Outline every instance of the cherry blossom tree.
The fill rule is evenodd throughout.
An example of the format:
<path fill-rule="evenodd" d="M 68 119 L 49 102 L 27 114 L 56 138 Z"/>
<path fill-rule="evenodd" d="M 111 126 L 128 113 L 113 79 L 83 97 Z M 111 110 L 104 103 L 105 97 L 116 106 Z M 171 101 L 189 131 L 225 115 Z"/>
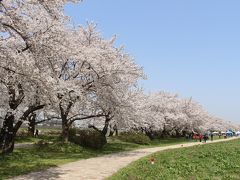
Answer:
<path fill-rule="evenodd" d="M 63 134 L 66 141 L 67 141 L 68 131 L 72 123 L 78 120 L 82 120 L 97 117 L 105 117 L 105 127 L 101 133 L 105 134 L 110 121 L 115 115 L 117 110 L 121 105 L 123 101 L 122 97 L 126 91 L 135 85 L 140 78 L 144 77 L 142 69 L 137 65 L 129 55 L 124 52 L 123 48 L 116 48 L 114 45 L 114 39 L 108 40 L 104 40 L 99 33 L 95 31 L 95 25 L 90 24 L 85 28 L 81 27 L 79 30 L 73 32 L 72 39 L 73 44 L 75 44 L 74 50 L 78 50 L 74 53 L 74 57 L 63 66 L 60 74 L 63 85 L 61 86 L 66 88 L 59 91 L 59 96 L 60 104 L 59 104 L 61 116 L 63 121 Z"/>
<path fill-rule="evenodd" d="M 23 121 L 32 113 L 37 110 L 41 109 L 46 105 L 51 103 L 51 87 L 55 82 L 53 80 L 53 76 L 47 67 L 56 68 L 49 59 L 57 59 L 61 57 L 61 49 L 65 44 L 59 40 L 64 40 L 66 36 L 64 22 L 66 21 L 63 12 L 63 6 L 68 1 L 42 1 L 38 0 L 28 1 L 14 0 L 16 1 L 0 1 L 0 59 L 1 77 L 0 81 L 1 85 L 1 94 L 5 97 L 2 105 L 6 110 L 6 114 L 0 134 L 0 140 L 1 148 L 3 153 L 12 151 L 14 146 L 14 138 Z M 14 127 L 14 120 L 18 119 Z"/>
<path fill-rule="evenodd" d="M 131 111 L 136 113 L 130 113 L 127 122 L 127 126 L 136 129 L 141 130 L 151 137 L 157 132 L 159 134 L 163 136 L 181 136 L 187 133 L 192 133 L 190 132 L 196 131 L 201 132 L 207 129 L 201 127 L 210 123 L 208 122 L 212 122 L 210 114 L 198 103 L 192 100 L 192 98 L 188 99 L 184 99 L 180 98 L 176 95 L 165 92 L 161 92 L 151 93 L 147 95 L 140 91 L 139 91 L 132 100 L 132 108 L 136 110 Z"/>

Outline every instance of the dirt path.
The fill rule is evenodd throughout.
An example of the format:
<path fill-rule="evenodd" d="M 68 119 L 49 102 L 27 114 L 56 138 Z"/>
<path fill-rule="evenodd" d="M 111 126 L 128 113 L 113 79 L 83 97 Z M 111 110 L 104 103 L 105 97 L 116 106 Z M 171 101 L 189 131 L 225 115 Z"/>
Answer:
<path fill-rule="evenodd" d="M 34 146 L 34 143 L 19 143 L 15 144 L 15 148 L 14 146 L 15 149 L 24 148 L 30 148 Z"/>
<path fill-rule="evenodd" d="M 100 180 L 110 176 L 116 172 L 120 169 L 126 166 L 132 162 L 150 154 L 160 151 L 179 148 L 194 146 L 200 144 L 204 144 L 199 142 L 192 142 L 194 143 L 181 144 L 162 147 L 149 148 L 145 149 L 141 149 L 128 152 L 124 152 L 107 155 L 99 157 L 82 160 L 66 164 L 59 167 L 49 169 L 44 171 L 31 173 L 26 175 L 13 178 L 15 180 L 47 180 L 45 179 L 51 180 L 55 179 L 66 180 Z M 207 144 L 219 142 L 232 140 L 237 138 L 226 139 L 216 140 L 212 142 L 207 142 Z"/>

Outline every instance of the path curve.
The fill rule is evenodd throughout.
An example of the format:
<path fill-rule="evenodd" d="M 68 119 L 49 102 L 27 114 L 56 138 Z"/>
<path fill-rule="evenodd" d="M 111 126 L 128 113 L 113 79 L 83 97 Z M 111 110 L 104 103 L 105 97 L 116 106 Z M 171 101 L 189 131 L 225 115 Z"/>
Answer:
<path fill-rule="evenodd" d="M 63 165 L 38 172 L 34 172 L 26 175 L 14 177 L 13 180 L 57 180 L 101 180 L 106 178 L 117 172 L 120 169 L 126 166 L 132 162 L 137 160 L 143 157 L 159 151 L 187 147 L 205 144 L 198 142 L 194 142 L 190 143 L 173 145 L 162 147 L 158 147 L 142 149 L 126 152 L 116 153 L 88 159 L 81 160 Z M 220 142 L 232 140 L 238 138 L 234 137 L 235 138 L 224 139 L 212 141 L 207 142 L 207 144 Z"/>

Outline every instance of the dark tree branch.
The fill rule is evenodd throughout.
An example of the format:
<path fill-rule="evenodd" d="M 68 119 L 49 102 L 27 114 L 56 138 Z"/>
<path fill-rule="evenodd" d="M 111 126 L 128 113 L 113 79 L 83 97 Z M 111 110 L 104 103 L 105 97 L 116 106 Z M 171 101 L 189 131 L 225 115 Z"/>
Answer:
<path fill-rule="evenodd" d="M 61 74 L 60 72 L 59 78 L 61 78 L 63 74 L 67 64 L 68 64 L 68 59 L 63 65 L 61 69 Z"/>
<path fill-rule="evenodd" d="M 14 86 L 10 83 L 7 85 L 9 97 L 9 105 L 11 109 L 15 110 L 21 103 L 25 96 L 24 93 L 23 89 L 20 83 L 17 85 L 19 94 L 17 98 L 16 97 L 16 91 Z"/>
<path fill-rule="evenodd" d="M 101 133 L 102 135 L 102 131 L 97 128 L 96 126 L 92 125 L 88 125 L 88 128 L 92 128 L 97 131 Z"/>
<path fill-rule="evenodd" d="M 15 124 L 14 129 L 14 136 L 15 136 L 18 130 L 22 124 L 32 112 L 42 109 L 45 105 L 45 104 L 41 105 L 35 106 L 30 106 L 23 114 L 18 122 Z"/>
<path fill-rule="evenodd" d="M 73 102 L 72 101 L 70 102 L 69 103 L 65 112 L 65 116 L 67 117 L 70 111 L 72 106 L 73 106 Z"/>
<path fill-rule="evenodd" d="M 0 69 L 1 68 L 9 72 L 11 72 L 19 75 L 26 76 L 27 76 L 27 75 L 16 71 L 9 68 L 10 67 L 5 67 L 0 65 Z"/>
<path fill-rule="evenodd" d="M 22 50 L 18 50 L 18 53 L 23 52 L 27 50 L 31 47 L 27 41 L 28 37 L 24 36 L 21 32 L 11 25 L 4 23 L 2 23 L 2 25 L 12 30 L 20 36 L 24 41 L 26 46 Z"/>
<path fill-rule="evenodd" d="M 69 121 L 69 125 L 70 125 L 74 122 L 79 120 L 83 120 L 97 117 L 102 117 L 106 116 L 102 114 L 99 114 L 95 115 L 91 115 L 83 117 L 79 117 L 73 118 L 70 120 Z"/>
<path fill-rule="evenodd" d="M 21 84 L 19 82 L 18 87 L 18 92 L 19 94 L 16 100 L 15 101 L 15 102 L 18 107 L 19 103 L 20 105 L 25 96 L 24 93 L 24 91 Z"/>

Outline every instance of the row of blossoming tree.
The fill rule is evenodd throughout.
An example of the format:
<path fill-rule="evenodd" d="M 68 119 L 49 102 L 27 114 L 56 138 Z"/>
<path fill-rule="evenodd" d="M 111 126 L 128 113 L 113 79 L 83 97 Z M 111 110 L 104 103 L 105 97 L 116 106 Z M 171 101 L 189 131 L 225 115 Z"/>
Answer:
<path fill-rule="evenodd" d="M 34 131 L 36 112 L 50 112 L 62 121 L 62 132 L 63 140 L 67 143 L 70 128 L 75 122 L 89 119 L 103 123 L 102 129 L 97 129 L 105 136 L 111 123 L 126 129 L 143 130 L 147 135 L 155 131 L 160 131 L 164 134 L 174 133 L 179 135 L 194 129 L 200 129 L 204 130 L 217 127 L 218 129 L 225 128 L 222 120 L 217 120 L 209 115 L 199 104 L 190 99 L 181 99 L 176 96 L 163 92 L 152 93 L 147 95 L 137 85 L 138 80 L 146 78 L 143 71 L 125 51 L 122 47 L 118 48 L 114 46 L 115 37 L 107 41 L 97 32 L 94 24 L 87 24 L 86 26 L 72 27 L 70 23 L 70 18 L 64 15 L 64 4 L 71 2 L 78 2 L 69 0 L 33 0 L 29 1 L 17 0 L 1 0 L 0 5 L 0 110 L 4 112 L 3 123 L 0 133 L 0 146 L 2 153 L 8 153 L 13 151 L 16 134 L 24 121 L 29 121 L 30 133 Z M 93 123 L 90 127 L 96 128 Z"/>

